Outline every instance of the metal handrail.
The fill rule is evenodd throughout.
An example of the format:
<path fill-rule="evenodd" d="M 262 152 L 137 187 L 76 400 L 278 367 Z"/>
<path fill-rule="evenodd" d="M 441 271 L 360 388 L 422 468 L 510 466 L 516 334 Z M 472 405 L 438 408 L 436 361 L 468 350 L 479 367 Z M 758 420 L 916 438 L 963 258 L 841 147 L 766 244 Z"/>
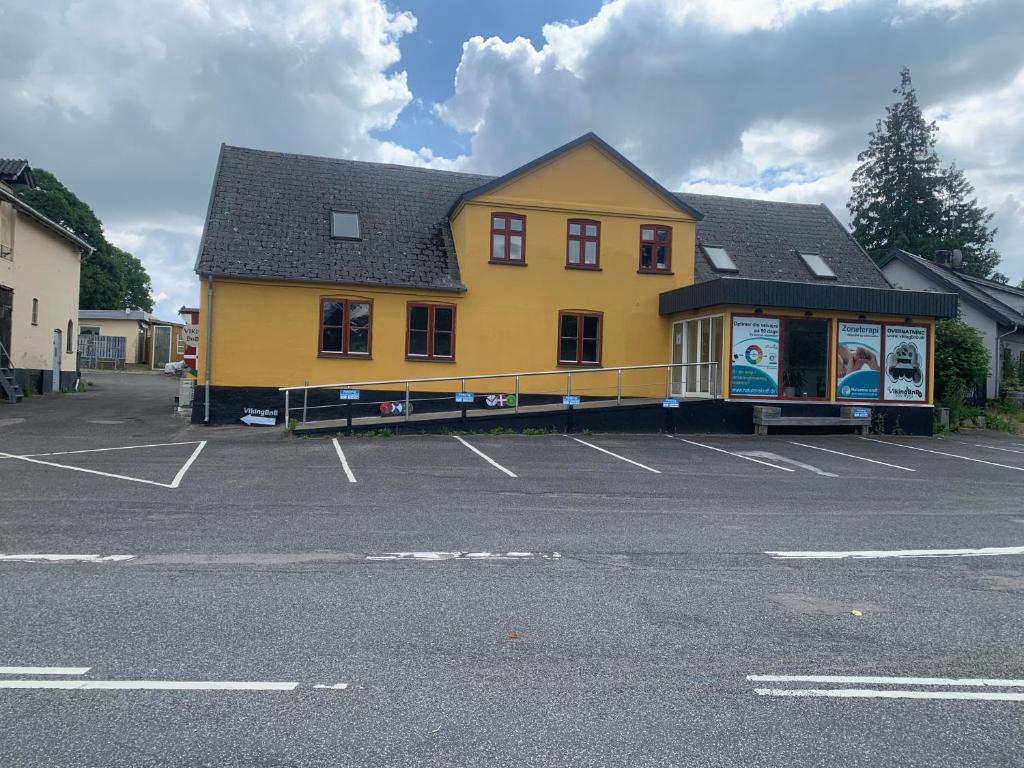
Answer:
<path fill-rule="evenodd" d="M 704 362 L 636 365 L 605 368 L 581 368 L 569 370 L 562 369 L 539 371 L 415 378 L 350 382 L 282 387 L 277 390 L 285 393 L 284 420 L 286 425 L 290 417 L 290 395 L 293 391 L 302 393 L 302 424 L 307 422 L 309 390 L 324 389 L 349 389 L 400 384 L 404 385 L 404 420 L 409 421 L 412 384 L 417 383 L 460 382 L 464 392 L 466 381 L 513 378 L 516 396 L 514 412 L 519 413 L 520 379 L 530 377 L 560 375 L 566 376 L 566 395 L 572 395 L 573 374 L 616 373 L 616 405 L 622 405 L 622 371 L 662 369 L 666 371 L 665 382 L 665 398 L 675 397 L 672 393 L 672 369 L 697 368 L 698 374 L 703 366 L 709 369 L 708 396 L 714 399 L 720 398 L 718 374 L 720 363 L 714 360 Z"/>

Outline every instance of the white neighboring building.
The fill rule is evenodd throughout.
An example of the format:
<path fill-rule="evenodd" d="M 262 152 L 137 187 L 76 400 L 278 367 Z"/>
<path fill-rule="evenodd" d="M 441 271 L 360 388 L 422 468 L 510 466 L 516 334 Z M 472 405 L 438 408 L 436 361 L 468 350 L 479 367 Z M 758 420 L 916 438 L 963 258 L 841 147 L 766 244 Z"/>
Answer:
<path fill-rule="evenodd" d="M 986 384 L 986 397 L 997 398 L 1003 362 L 1002 351 L 1004 347 L 1009 349 L 1015 364 L 1020 365 L 1024 360 L 1024 290 L 965 274 L 944 263 L 938 263 L 896 248 L 885 256 L 879 264 L 886 278 L 897 288 L 958 294 L 961 318 L 980 333 L 990 356 L 989 372 Z"/>
<path fill-rule="evenodd" d="M 19 199 L 13 191 L 19 187 L 33 187 L 31 169 L 25 160 L 0 160 L 0 342 L 8 354 L 0 353 L 0 369 L 13 370 L 13 376 L 23 390 L 42 393 L 70 389 L 77 378 L 77 328 L 81 257 L 93 250 L 86 242 Z"/>

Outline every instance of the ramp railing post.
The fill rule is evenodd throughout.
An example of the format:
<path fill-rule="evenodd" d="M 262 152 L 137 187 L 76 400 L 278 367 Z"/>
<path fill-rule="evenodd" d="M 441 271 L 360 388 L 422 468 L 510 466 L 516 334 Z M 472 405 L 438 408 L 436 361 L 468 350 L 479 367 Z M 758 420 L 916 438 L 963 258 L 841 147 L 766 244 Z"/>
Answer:
<path fill-rule="evenodd" d="M 303 402 L 302 419 L 302 423 L 306 423 L 307 419 L 308 397 L 308 381 L 305 381 L 306 388 L 303 389 Z"/>
<path fill-rule="evenodd" d="M 617 405 L 621 405 L 622 399 L 622 369 L 618 367 L 617 372 L 617 397 L 616 399 Z"/>
<path fill-rule="evenodd" d="M 514 412 L 517 413 L 519 412 L 520 384 L 520 376 L 516 375 L 514 379 L 514 391 L 515 399 Z"/>
<path fill-rule="evenodd" d="M 286 389 L 284 395 L 284 425 L 288 428 L 290 414 L 289 399 L 290 390 Z"/>
<path fill-rule="evenodd" d="M 405 405 L 404 409 L 405 415 L 405 421 L 408 421 L 410 416 L 409 412 L 410 406 L 410 393 L 411 383 L 407 381 L 405 384 Z"/>

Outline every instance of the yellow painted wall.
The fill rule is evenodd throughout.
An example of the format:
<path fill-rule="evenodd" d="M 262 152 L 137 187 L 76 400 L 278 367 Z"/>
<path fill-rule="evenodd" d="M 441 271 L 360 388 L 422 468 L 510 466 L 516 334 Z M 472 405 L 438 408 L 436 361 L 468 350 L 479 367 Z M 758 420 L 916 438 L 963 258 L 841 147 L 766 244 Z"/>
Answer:
<path fill-rule="evenodd" d="M 55 329 L 61 330 L 61 369 L 65 372 L 76 370 L 80 266 L 80 255 L 68 242 L 33 220 L 14 210 L 13 253 L 8 257 L 0 258 L 0 285 L 14 290 L 13 305 L 11 351 L 12 361 L 16 368 L 51 370 L 53 361 L 53 338 Z M 72 320 L 72 353 L 67 352 L 67 325 Z M 33 299 L 38 299 L 37 324 L 32 323 Z"/>
<path fill-rule="evenodd" d="M 140 329 L 138 320 L 130 319 L 79 319 L 80 326 L 98 327 L 100 335 L 126 338 L 126 346 L 125 359 L 128 364 L 136 363 L 139 359 L 140 343 L 144 348 L 146 338 L 145 331 Z M 143 349 L 143 358 L 145 353 Z"/>
<path fill-rule="evenodd" d="M 214 285 L 212 384 L 232 386 L 279 386 L 326 383 L 557 369 L 558 311 L 585 310 L 604 313 L 602 359 L 604 367 L 668 363 L 671 321 L 658 315 L 658 294 L 693 282 L 695 221 L 594 146 L 585 144 L 489 193 L 469 201 L 453 216 L 452 227 L 465 294 L 413 290 L 216 279 Z M 317 357 L 319 298 L 329 296 L 373 300 L 372 360 Z M 456 362 L 405 361 L 406 305 L 409 300 L 456 304 Z M 490 263 L 490 213 L 511 211 L 526 216 L 526 267 Z M 601 221 L 600 271 L 565 269 L 567 219 L 591 218 Z M 640 224 L 662 224 L 673 228 L 672 274 L 639 274 Z M 662 397 L 665 388 L 663 371 L 628 374 L 624 393 Z M 563 367 L 574 375 L 574 392 L 584 394 L 614 391 L 614 375 L 581 373 L 586 369 Z M 524 382 L 523 391 L 564 391 L 565 375 Z M 207 311 L 205 283 L 202 289 L 199 379 L 204 380 Z M 479 391 L 511 390 L 511 386 L 480 386 Z"/>

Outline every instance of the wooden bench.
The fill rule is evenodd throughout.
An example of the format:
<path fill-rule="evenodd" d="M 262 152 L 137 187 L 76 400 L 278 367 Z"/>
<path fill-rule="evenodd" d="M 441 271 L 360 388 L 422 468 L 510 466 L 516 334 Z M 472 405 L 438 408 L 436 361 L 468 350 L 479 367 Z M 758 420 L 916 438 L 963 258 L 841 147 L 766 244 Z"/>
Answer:
<path fill-rule="evenodd" d="M 753 417 L 756 435 L 767 435 L 769 426 L 797 426 L 801 427 L 844 426 L 853 426 L 860 435 L 867 435 L 871 424 L 871 408 L 846 406 L 841 407 L 839 416 L 833 417 L 809 416 L 782 416 L 781 407 L 769 406 L 755 406 Z"/>

